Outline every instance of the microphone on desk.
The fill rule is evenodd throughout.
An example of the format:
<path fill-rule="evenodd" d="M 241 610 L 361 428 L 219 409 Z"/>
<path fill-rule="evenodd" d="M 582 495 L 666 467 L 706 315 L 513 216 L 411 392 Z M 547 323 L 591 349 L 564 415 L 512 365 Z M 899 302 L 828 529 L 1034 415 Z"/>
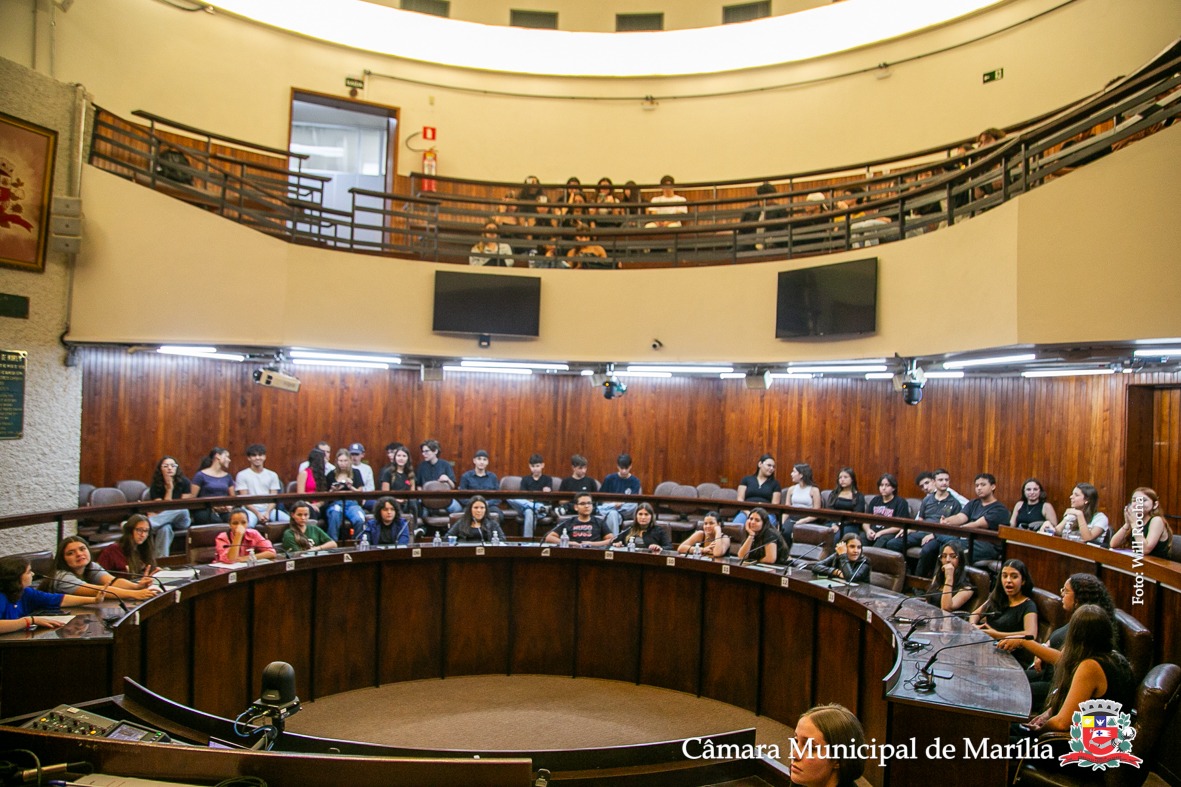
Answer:
<path fill-rule="evenodd" d="M 914 652 L 921 650 L 929 645 L 929 643 L 915 641 L 911 641 L 911 637 L 917 628 L 930 621 L 952 618 L 958 618 L 963 619 L 963 613 L 957 612 L 952 613 L 926 616 L 914 619 L 903 638 L 903 646 L 905 650 Z"/>
<path fill-rule="evenodd" d="M 804 551 L 799 557 L 790 557 L 790 566 L 803 569 L 807 569 L 810 564 L 803 559 L 809 556 L 818 550 L 823 551 L 825 544 L 816 544 Z"/>
<path fill-rule="evenodd" d="M 934 592 L 904 597 L 890 613 L 887 617 L 888 620 L 905 625 L 913 622 L 912 619 L 901 617 L 898 614 L 902 607 L 909 601 L 913 599 L 926 599 L 936 597 L 942 595 L 942 590 Z"/>
<path fill-rule="evenodd" d="M 163 585 L 162 581 L 152 574 L 134 574 L 127 572 L 123 572 L 114 570 L 104 569 L 110 574 L 117 577 L 133 580 L 138 582 L 146 577 L 154 581 L 160 588 L 162 593 L 168 592 L 168 588 Z"/>
<path fill-rule="evenodd" d="M 1033 640 L 1035 635 L 1025 634 L 1019 634 L 996 639 L 978 640 L 970 642 L 947 645 L 935 651 L 919 671 L 921 677 L 915 680 L 913 687 L 916 692 L 923 693 L 932 693 L 936 686 L 931 669 L 937 658 L 944 650 L 986 644 L 994 644 L 999 641 L 1012 640 Z"/>

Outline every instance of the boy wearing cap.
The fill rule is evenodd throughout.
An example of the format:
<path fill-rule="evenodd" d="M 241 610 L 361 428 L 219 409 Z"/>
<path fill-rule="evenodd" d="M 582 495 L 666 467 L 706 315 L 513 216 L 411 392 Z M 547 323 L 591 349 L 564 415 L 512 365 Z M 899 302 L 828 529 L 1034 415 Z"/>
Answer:
<path fill-rule="evenodd" d="M 361 491 L 376 491 L 374 474 L 372 468 L 364 461 L 365 451 L 364 445 L 358 442 L 353 442 L 349 447 L 349 452 L 353 463 L 353 467 L 360 472 L 364 483 Z"/>

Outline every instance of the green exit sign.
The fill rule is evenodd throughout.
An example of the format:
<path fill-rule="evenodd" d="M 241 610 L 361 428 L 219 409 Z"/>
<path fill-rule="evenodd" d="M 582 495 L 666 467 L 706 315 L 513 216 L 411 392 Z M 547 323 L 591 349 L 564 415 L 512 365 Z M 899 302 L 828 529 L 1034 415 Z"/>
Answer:
<path fill-rule="evenodd" d="M 346 87 L 349 88 L 364 89 L 365 85 L 364 80 L 360 78 L 346 77 L 345 82 Z"/>
<path fill-rule="evenodd" d="M 983 73 L 983 83 L 986 84 L 1003 79 L 1004 73 L 1003 68 Z"/>

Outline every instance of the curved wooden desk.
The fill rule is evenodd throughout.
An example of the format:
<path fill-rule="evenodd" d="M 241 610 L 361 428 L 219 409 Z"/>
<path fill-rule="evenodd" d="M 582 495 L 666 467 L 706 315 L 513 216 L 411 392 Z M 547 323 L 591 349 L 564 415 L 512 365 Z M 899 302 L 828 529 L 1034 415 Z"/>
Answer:
<path fill-rule="evenodd" d="M 802 711 L 819 702 L 838 702 L 856 710 L 872 740 L 917 746 L 918 760 L 891 760 L 889 768 L 869 767 L 871 783 L 905 785 L 946 773 L 947 760 L 926 761 L 922 750 L 937 736 L 963 750 L 962 738 L 1006 742 L 1009 722 L 1029 711 L 1029 689 L 1013 659 L 985 643 L 941 654 L 938 665 L 956 674 L 927 695 L 916 693 L 908 684 L 932 650 L 913 655 L 898 648 L 899 632 L 884 619 L 903 597 L 869 585 L 830 589 L 809 581 L 811 573 L 772 571 L 680 556 L 514 545 L 394 548 L 321 554 L 235 571 L 202 568 L 197 579 L 145 603 L 113 625 L 113 635 L 78 642 L 101 674 L 87 688 L 46 675 L 63 696 L 37 692 L 35 707 L 4 707 L 5 716 L 83 699 L 120 693 L 124 675 L 179 703 L 231 719 L 259 695 L 262 668 L 273 660 L 288 661 L 296 670 L 298 695 L 304 700 L 397 681 L 465 675 L 524 673 L 606 678 L 664 687 L 730 703 L 791 725 Z M 931 646 L 984 638 L 957 618 L 930 622 Z M 963 772 L 957 784 L 1003 784 L 1006 760 L 982 760 Z M 24 644 L 0 640 L 4 671 Z M 905 610 L 935 616 L 939 610 L 912 599 Z M 56 659 L 41 674 L 59 672 Z M 67 668 L 75 675 L 82 664 L 72 660 Z"/>

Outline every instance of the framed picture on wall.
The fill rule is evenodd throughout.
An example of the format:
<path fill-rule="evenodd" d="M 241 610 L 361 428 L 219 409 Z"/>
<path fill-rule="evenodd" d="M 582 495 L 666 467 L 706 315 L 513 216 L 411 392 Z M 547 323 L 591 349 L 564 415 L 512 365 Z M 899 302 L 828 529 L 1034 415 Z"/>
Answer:
<path fill-rule="evenodd" d="M 49 212 L 57 136 L 55 131 L 0 113 L 0 265 L 37 272 L 43 272 L 49 225 Z"/>

